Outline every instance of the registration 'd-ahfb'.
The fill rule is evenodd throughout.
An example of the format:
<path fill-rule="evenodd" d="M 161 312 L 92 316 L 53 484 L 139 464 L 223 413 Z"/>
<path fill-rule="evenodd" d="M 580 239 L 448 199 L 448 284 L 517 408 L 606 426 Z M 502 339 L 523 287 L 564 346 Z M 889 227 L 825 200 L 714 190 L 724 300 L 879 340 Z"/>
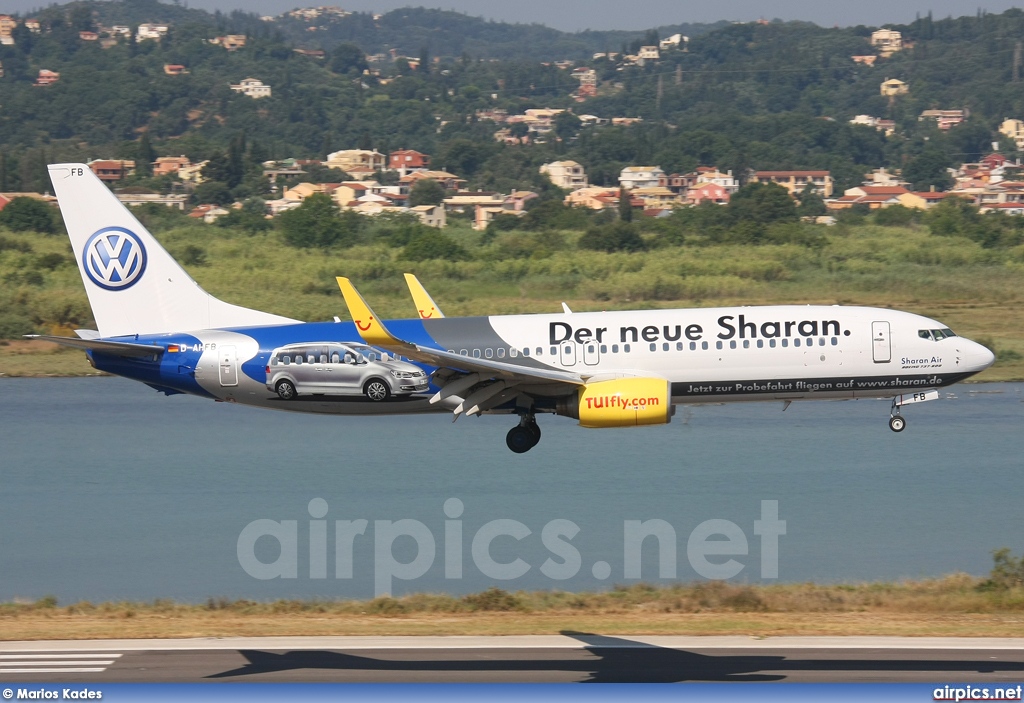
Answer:
<path fill-rule="evenodd" d="M 517 420 L 507 436 L 508 447 L 519 454 L 533 448 L 542 436 L 536 417 L 546 413 L 571 417 L 588 429 L 669 424 L 676 405 L 769 400 L 790 401 L 824 399 L 893 398 L 888 425 L 897 433 L 907 426 L 901 407 L 938 398 L 938 389 L 961 381 L 991 366 L 995 358 L 988 348 L 955 334 L 939 321 L 906 312 L 853 306 L 770 306 L 573 313 L 565 304 L 561 313 L 447 318 L 415 278 L 406 275 L 418 317 L 382 321 L 346 277 L 337 279 L 353 321 L 303 322 L 223 302 L 204 291 L 84 164 L 55 164 L 48 169 L 98 329 L 77 331 L 77 337 L 38 337 L 85 350 L 94 368 L 138 381 L 167 394 L 182 393 L 273 409 L 341 415 L 446 412 L 454 415 L 510 415 Z"/>

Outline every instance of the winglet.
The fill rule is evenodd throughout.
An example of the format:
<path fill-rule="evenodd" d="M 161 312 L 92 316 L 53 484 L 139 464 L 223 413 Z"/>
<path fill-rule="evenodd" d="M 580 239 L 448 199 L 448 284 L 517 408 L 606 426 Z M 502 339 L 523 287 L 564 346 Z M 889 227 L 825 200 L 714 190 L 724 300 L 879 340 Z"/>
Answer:
<path fill-rule="evenodd" d="M 406 344 L 391 334 L 380 319 L 370 308 L 348 278 L 336 277 L 337 281 L 358 331 L 367 344 L 384 347 L 405 346 Z"/>
<path fill-rule="evenodd" d="M 404 276 L 420 317 L 422 319 L 432 319 L 443 318 L 444 315 L 432 298 L 419 281 L 415 275 L 407 273 Z"/>

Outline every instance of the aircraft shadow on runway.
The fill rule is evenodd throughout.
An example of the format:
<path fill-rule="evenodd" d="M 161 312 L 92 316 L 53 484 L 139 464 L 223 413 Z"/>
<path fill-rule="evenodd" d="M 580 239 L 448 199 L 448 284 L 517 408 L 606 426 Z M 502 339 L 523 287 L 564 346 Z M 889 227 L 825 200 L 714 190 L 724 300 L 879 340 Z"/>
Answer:
<path fill-rule="evenodd" d="M 566 631 L 561 633 L 579 640 L 593 657 L 582 659 L 421 659 L 415 660 L 381 659 L 334 651 L 295 651 L 278 653 L 255 650 L 239 650 L 249 662 L 238 668 L 212 675 L 206 678 L 221 679 L 306 669 L 360 672 L 494 672 L 576 672 L 587 677 L 582 682 L 622 683 L 723 682 L 762 682 L 786 680 L 787 674 L 759 672 L 973 672 L 977 673 L 1024 672 L 1024 663 L 987 660 L 930 660 L 900 659 L 898 651 L 893 651 L 888 658 L 851 660 L 833 659 L 793 659 L 777 655 L 708 655 L 670 648 L 642 645 L 626 639 L 576 632 Z"/>

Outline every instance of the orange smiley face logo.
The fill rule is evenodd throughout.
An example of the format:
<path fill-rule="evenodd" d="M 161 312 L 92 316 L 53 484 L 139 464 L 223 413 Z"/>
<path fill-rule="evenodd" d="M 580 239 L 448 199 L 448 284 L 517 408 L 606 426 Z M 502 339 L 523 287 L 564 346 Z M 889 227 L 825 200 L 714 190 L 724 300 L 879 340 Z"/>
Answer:
<path fill-rule="evenodd" d="M 424 312 L 423 310 L 419 310 L 420 315 L 422 319 L 428 319 L 432 318 L 434 312 L 436 311 L 432 307 L 429 314 Z"/>
<path fill-rule="evenodd" d="M 369 330 L 372 325 L 373 317 L 371 316 L 369 320 L 365 326 L 362 324 L 360 320 L 355 320 L 355 324 L 360 331 L 365 331 Z"/>

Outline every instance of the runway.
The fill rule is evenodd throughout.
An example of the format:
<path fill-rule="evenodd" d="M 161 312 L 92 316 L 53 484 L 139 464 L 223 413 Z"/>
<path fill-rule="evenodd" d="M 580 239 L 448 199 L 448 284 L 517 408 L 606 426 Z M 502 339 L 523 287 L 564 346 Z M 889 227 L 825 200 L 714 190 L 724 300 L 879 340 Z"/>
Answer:
<path fill-rule="evenodd" d="M 0 682 L 129 682 L 474 682 L 637 682 L 928 682 L 949 681 L 1024 684 L 1024 639 L 968 638 L 811 637 L 746 638 L 742 637 L 624 636 L 568 633 L 552 636 L 466 637 L 314 637 L 16 642 L 0 642 Z"/>

